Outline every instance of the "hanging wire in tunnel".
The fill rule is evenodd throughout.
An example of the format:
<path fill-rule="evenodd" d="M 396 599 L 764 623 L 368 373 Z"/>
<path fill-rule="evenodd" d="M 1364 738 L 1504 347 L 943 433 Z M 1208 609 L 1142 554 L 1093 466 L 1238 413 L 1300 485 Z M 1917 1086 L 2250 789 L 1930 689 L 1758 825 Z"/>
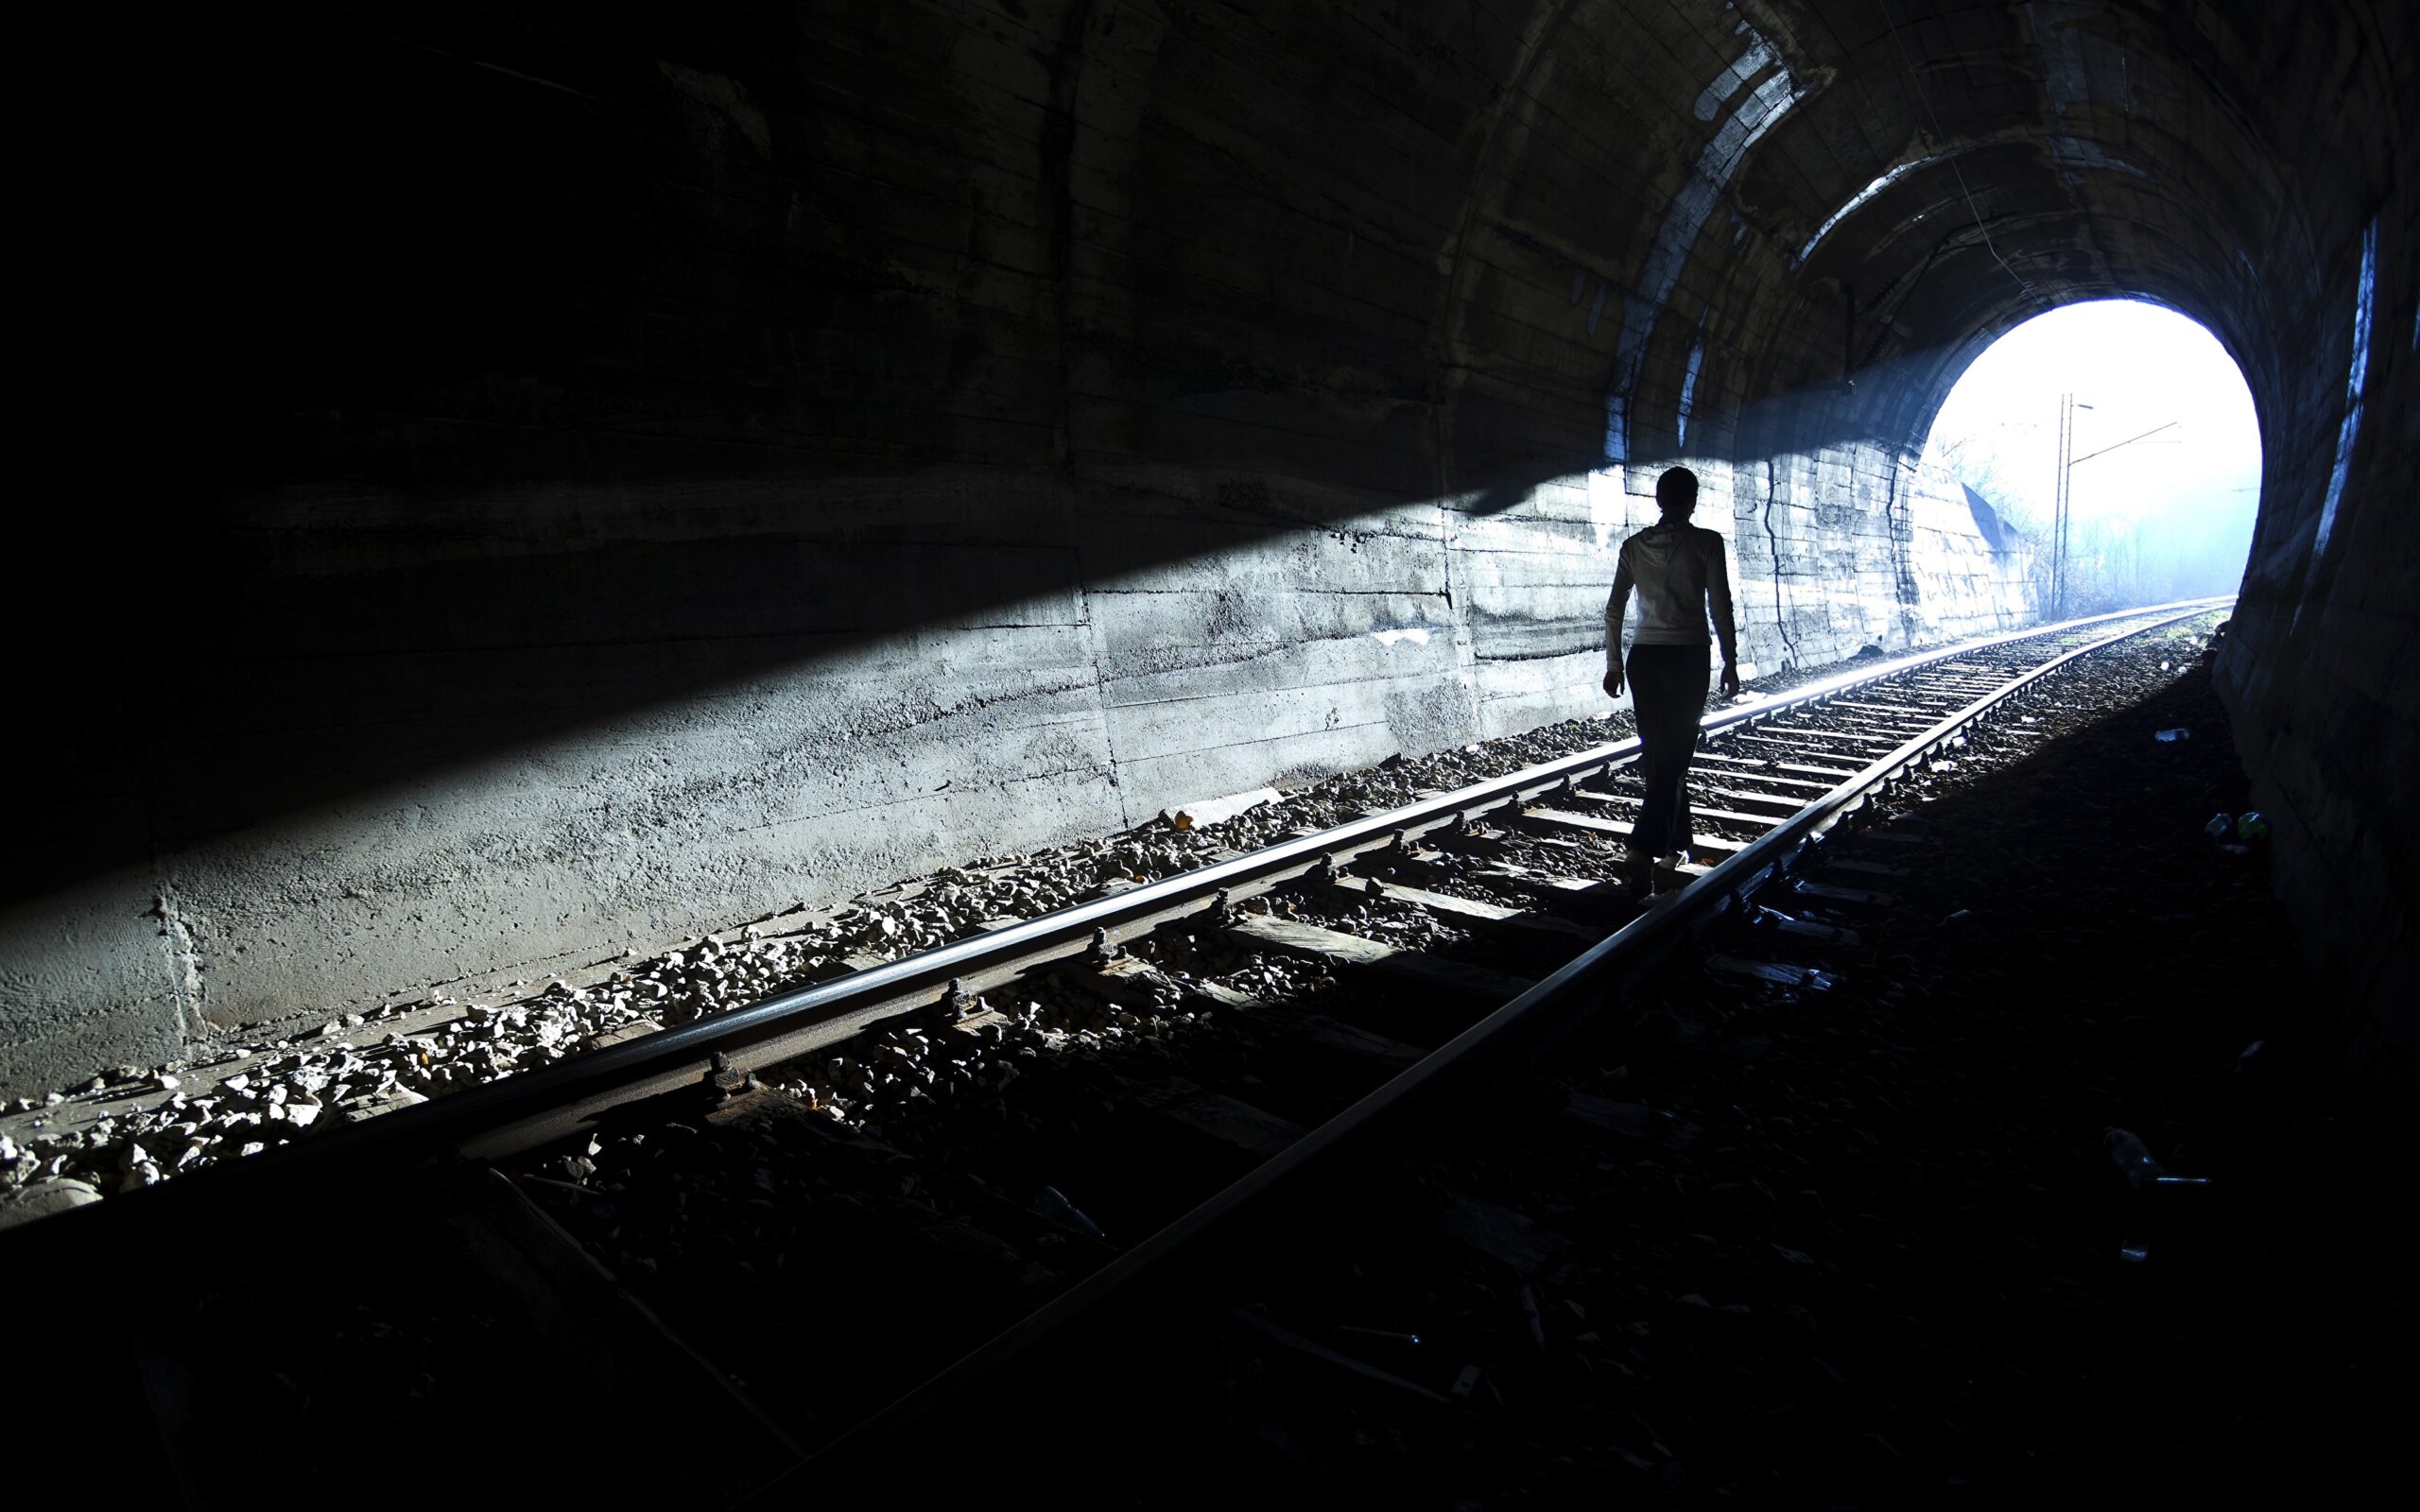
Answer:
<path fill-rule="evenodd" d="M 1955 153 L 1945 150 L 1950 145 L 1933 105 L 1900 35 L 1889 0 L 1879 0 L 1886 23 L 1903 67 L 1934 130 L 1936 143 L 1942 147 L 1984 245 L 1999 266 L 2031 297 L 2034 292 L 2030 283 L 2014 269 L 1997 251 L 1970 190 L 1966 184 Z"/>

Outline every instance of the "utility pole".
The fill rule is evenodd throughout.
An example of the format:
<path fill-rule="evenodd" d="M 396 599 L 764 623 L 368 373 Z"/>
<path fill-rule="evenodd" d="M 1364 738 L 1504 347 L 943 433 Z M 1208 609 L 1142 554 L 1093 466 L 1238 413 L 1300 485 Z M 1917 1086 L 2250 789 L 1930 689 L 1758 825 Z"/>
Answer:
<path fill-rule="evenodd" d="M 2058 473 L 2054 490 L 2052 588 L 2052 616 L 2055 621 L 2067 618 L 2067 575 L 2072 430 L 2075 395 L 2071 392 L 2061 394 L 2057 428 Z"/>
<path fill-rule="evenodd" d="M 2094 408 L 2091 404 L 2079 404 L 2071 391 L 2061 396 L 2058 435 L 2059 471 L 2055 492 L 2053 541 L 2053 619 L 2067 618 L 2069 535 L 2073 467 L 2164 432 L 2181 423 L 2176 419 L 2079 457 L 2073 452 L 2074 411 Z"/>

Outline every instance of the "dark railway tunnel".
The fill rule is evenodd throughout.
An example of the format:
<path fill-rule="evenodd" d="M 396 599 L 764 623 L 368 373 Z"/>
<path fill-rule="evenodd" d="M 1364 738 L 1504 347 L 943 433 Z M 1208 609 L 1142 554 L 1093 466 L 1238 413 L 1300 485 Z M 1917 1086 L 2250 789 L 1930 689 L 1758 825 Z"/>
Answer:
<path fill-rule="evenodd" d="M 125 1059 L 164 1059 L 239 1022 L 294 1022 L 454 982 L 522 976 L 968 856 L 1121 827 L 1175 801 L 1495 735 L 1589 709 L 1609 540 L 1640 521 L 1654 471 L 1687 459 L 1736 554 L 1749 661 L 1768 670 L 2021 621 L 2038 609 L 1996 577 L 1989 541 L 1932 529 L 1912 461 L 1949 385 L 1996 335 L 2061 302 L 2122 294 L 2173 305 L 2217 333 L 2253 387 L 2266 456 L 2257 537 L 2219 677 L 2276 842 L 2276 874 L 2360 1066 L 2381 1086 L 2410 1076 L 2413 688 L 2414 27 L 2399 4 L 1703 3 L 1209 7 L 1001 0 L 998 5 L 372 8 L 163 24 L 146 128 L 177 243 L 157 279 L 177 308 L 155 381 L 181 396 L 118 520 L 26 538 L 56 598 L 18 626 L 20 697 L 71 716 L 17 755 L 45 800 L 21 818 L 6 884 L 0 1080 L 14 1093 Z"/>
<path fill-rule="evenodd" d="M 293 1481 L 388 1498 L 350 1444 L 433 1443 L 506 1399 L 529 1411 L 499 1469 L 567 1500 L 729 1499 L 923 1476 L 1173 1501 L 1595 1494 L 1863 1505 L 2156 1479 L 2164 1495 L 2353 1483 L 2390 1459 L 2408 1323 L 2391 1181 L 2411 1108 L 2420 407 L 2420 11 L 2396 0 L 763 0 L 684 8 L 501 2 L 183 15 L 53 50 L 119 62 L 106 112 L 61 110 L 111 159 L 43 180 L 44 212 L 137 257 L 59 279 L 80 335 L 56 439 L 103 480 L 18 510 L 12 810 L 0 935 L 0 1252 L 42 1284 L 18 1356 L 124 1442 L 114 1474 L 205 1503 L 257 1481 L 266 1422 Z M 2258 417 L 2258 512 L 2229 627 L 2012 634 L 2055 617 L 2024 536 L 1923 455 L 1950 390 L 1994 342 L 2048 311 L 2143 300 L 2199 321 L 2238 366 Z M 1616 880 L 1653 799 L 1605 742 L 1601 612 L 1616 554 L 1675 462 L 1696 471 L 1737 593 L 1742 671 L 1780 695 L 1708 723 L 1673 897 Z M 1161 811 L 1269 785 L 1288 796 L 1209 833 Z M 1792 701 L 1805 679 L 1883 662 L 1838 701 Z"/>

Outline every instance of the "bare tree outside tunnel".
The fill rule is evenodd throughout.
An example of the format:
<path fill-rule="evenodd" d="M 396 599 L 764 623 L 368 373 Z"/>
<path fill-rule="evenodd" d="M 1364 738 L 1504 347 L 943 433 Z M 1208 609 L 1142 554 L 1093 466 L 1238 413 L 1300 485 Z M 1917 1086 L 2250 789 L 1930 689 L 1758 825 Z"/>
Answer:
<path fill-rule="evenodd" d="M 2171 309 L 2136 301 L 2098 301 L 2068 305 L 2031 319 L 1996 340 L 1962 374 L 1933 422 L 1925 455 L 1989 504 L 2030 546 L 2034 588 L 2047 614 L 2057 608 L 2056 509 L 2064 472 L 2069 506 L 2064 611 L 2071 616 L 2236 590 L 2250 548 L 2261 471 L 2261 436 L 2250 393 L 2235 363 L 2206 328 Z M 2063 410 L 2071 433 L 2061 449 Z"/>

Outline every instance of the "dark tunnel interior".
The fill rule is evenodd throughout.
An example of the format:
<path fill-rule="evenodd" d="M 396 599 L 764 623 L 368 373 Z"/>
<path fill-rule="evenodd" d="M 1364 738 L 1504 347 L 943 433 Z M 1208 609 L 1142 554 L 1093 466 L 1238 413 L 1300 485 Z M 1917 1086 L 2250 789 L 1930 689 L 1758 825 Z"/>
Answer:
<path fill-rule="evenodd" d="M 2165 302 L 2217 333 L 2254 390 L 2266 458 L 2256 538 L 2219 678 L 2277 843 L 2278 876 L 2355 1051 L 2382 1087 L 2411 1076 L 2414 797 L 2420 654 L 2411 514 L 2420 310 L 2413 9 L 2396 0 L 2078 4 L 2061 0 L 1519 0 L 1330 6 L 1053 1 L 606 8 L 512 3 L 268 9 L 147 25 L 142 112 L 125 120 L 119 201 L 64 213 L 129 225 L 149 329 L 96 337 L 102 409 L 159 417 L 97 446 L 116 477 L 21 537 L 14 610 L 20 706 L 69 711 L 55 733 L 14 744 L 27 791 L 0 893 L 0 1083 L 11 1091 L 222 1029 L 545 960 L 990 850 L 1137 821 L 1173 799 L 1478 738 L 1566 713 L 1552 680 L 1595 654 L 1604 515 L 1687 459 L 1737 544 L 1751 652 L 1770 667 L 1921 638 L 1900 482 L 1951 384 L 1996 335 L 2058 304 L 2118 295 Z"/>

